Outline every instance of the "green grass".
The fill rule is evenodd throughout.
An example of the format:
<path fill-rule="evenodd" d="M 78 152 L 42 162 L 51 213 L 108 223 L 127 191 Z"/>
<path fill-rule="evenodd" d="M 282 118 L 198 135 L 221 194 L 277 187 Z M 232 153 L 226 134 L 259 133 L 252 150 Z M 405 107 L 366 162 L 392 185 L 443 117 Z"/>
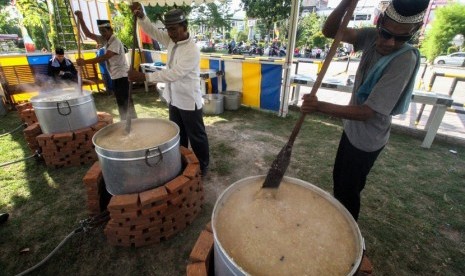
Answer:
<path fill-rule="evenodd" d="M 421 140 L 402 134 L 393 133 L 389 143 L 376 162 L 362 195 L 362 207 L 359 224 L 367 249 L 367 253 L 373 263 L 376 275 L 463 275 L 465 268 L 465 168 L 464 147 L 435 142 L 430 149 L 420 148 Z M 204 183 L 207 194 L 204 209 L 191 226 L 171 239 L 150 247 L 138 248 L 119 248 L 108 245 L 101 228 L 75 235 L 43 266 L 30 275 L 184 275 L 189 254 L 200 232 L 209 220 L 218 193 L 238 179 L 257 174 L 266 174 L 267 168 L 287 140 L 299 115 L 293 110 L 287 118 L 280 118 L 273 114 L 242 107 L 239 111 L 229 111 L 217 116 L 205 116 L 211 151 L 210 177 Z M 45 257 L 87 216 L 85 190 L 81 180 L 91 165 L 61 169 L 51 169 L 33 159 L 0 168 L 0 212 L 10 212 L 10 221 L 0 227 L 0 275 L 15 275 L 34 265 Z M 332 190 L 332 167 L 342 128 L 339 120 L 313 114 L 307 118 L 293 148 L 292 159 L 286 175 L 307 181 L 329 192 Z M 31 155 L 21 131 L 0 138 L 0 164 Z M 138 116 L 164 118 L 168 116 L 166 104 L 160 102 L 154 93 L 137 92 L 133 95 Z M 103 94 L 94 94 L 97 109 L 112 114 L 115 121 L 119 121 L 114 98 Z M 21 123 L 15 112 L 10 112 L 0 119 L 0 133 L 13 129 Z M 457 150 L 457 154 L 450 153 L 449 149 Z M 30 250 L 26 253 L 20 253 L 25 248 Z"/>

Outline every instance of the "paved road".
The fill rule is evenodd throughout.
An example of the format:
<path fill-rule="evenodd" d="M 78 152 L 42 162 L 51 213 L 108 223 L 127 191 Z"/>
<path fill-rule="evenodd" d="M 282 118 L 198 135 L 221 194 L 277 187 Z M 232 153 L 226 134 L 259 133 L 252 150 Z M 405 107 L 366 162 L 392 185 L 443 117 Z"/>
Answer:
<path fill-rule="evenodd" d="M 357 61 L 352 61 L 347 65 L 347 61 L 333 61 L 330 66 L 326 75 L 327 78 L 339 78 L 343 79 L 350 75 L 355 75 L 359 62 Z M 448 67 L 435 65 L 437 66 L 427 66 L 423 80 L 424 80 L 424 89 L 426 90 L 432 76 L 434 72 L 440 73 L 459 74 L 463 75 L 465 79 L 465 67 Z M 452 79 L 445 77 L 436 77 L 432 89 L 433 92 L 444 94 L 448 94 L 452 83 Z M 458 82 L 455 90 L 452 96 L 454 102 L 465 103 L 465 82 Z M 317 65 L 308 63 L 300 63 L 298 69 L 298 73 L 303 74 L 315 74 L 317 69 Z M 416 84 L 418 84 L 426 64 L 422 64 L 420 69 L 417 75 Z M 292 72 L 295 72 L 295 64 L 292 70 Z"/>
<path fill-rule="evenodd" d="M 435 139 L 465 145 L 465 114 L 461 114 L 450 112 L 446 112 Z M 405 131 L 422 135 L 421 131 L 425 126 L 431 110 L 431 106 L 426 106 L 419 124 L 415 125 L 416 118 L 421 105 L 412 103 L 410 109 L 406 114 L 393 117 L 393 124 L 404 129 Z M 331 63 L 325 78 L 339 78 L 345 80 L 350 75 L 354 75 L 358 66 L 358 62 L 350 62 L 347 68 L 347 62 L 336 61 Z M 317 94 L 320 100 L 341 104 L 347 104 L 350 98 L 350 93 L 341 92 L 324 89 L 320 89 Z M 465 75 L 465 68 L 433 66 L 427 66 L 424 78 L 425 87 L 428 86 L 431 76 L 434 72 Z M 434 92 L 448 95 L 452 81 L 452 78 L 437 77 L 432 88 L 433 93 Z M 465 82 L 458 82 L 456 89 L 452 96 L 454 102 L 465 103 Z M 298 69 L 298 74 L 309 74 L 314 75 L 317 69 L 317 65 L 308 63 L 300 63 Z M 310 87 L 301 87 L 301 93 L 309 93 L 311 89 Z M 418 85 L 424 64 L 417 75 L 416 83 Z M 295 64 L 292 70 L 295 73 Z"/>

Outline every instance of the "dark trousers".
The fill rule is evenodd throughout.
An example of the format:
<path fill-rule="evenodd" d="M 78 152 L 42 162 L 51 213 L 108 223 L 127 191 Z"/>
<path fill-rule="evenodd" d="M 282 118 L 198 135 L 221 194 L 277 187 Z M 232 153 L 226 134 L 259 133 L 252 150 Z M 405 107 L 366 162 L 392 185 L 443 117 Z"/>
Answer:
<path fill-rule="evenodd" d="M 129 86 L 129 82 L 127 77 L 117 79 L 113 79 L 113 86 L 119 113 L 120 117 L 120 120 L 126 120 L 126 116 L 129 107 L 131 109 L 130 112 L 131 118 L 137 118 L 137 114 L 136 114 L 133 102 L 131 97 L 130 101 L 128 103 Z"/>
<path fill-rule="evenodd" d="M 180 129 L 180 145 L 187 148 L 190 142 L 192 149 L 199 161 L 201 170 L 204 174 L 209 164 L 209 147 L 208 138 L 205 129 L 203 118 L 202 109 L 196 109 L 192 111 L 180 109 L 170 104 L 169 107 L 169 119 L 177 124 Z"/>
<path fill-rule="evenodd" d="M 352 145 L 344 132 L 343 132 L 337 153 L 333 173 L 333 181 L 334 185 L 333 190 L 335 198 L 339 200 L 347 209 L 352 215 L 355 220 L 358 220 L 360 208 L 360 192 L 364 189 L 367 177 L 373 165 L 383 148 L 373 152 L 366 152 L 358 149 Z"/>

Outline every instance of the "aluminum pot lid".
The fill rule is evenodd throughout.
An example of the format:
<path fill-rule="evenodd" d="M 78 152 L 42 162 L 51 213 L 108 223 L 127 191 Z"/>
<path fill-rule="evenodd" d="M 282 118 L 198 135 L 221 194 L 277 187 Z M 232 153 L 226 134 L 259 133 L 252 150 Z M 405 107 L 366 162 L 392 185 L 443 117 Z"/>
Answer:
<path fill-rule="evenodd" d="M 41 91 L 39 95 L 32 97 L 30 101 L 33 103 L 57 102 L 60 102 L 73 100 L 77 99 L 91 95 L 90 92 L 86 91 L 82 91 L 82 93 L 78 90 L 75 88 L 63 88 L 65 89 L 54 90 L 42 92 Z"/>

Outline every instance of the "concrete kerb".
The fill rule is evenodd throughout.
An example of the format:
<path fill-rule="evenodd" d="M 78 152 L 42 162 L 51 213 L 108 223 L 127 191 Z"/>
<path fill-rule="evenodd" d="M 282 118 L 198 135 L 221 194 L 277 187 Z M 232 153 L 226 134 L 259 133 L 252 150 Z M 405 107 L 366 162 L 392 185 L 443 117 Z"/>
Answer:
<path fill-rule="evenodd" d="M 408 135 L 419 139 L 419 143 L 421 144 L 421 142 L 424 138 L 426 134 L 426 131 L 421 129 L 417 129 L 401 125 L 395 124 L 393 123 L 391 127 L 393 133 L 399 133 Z M 465 146 L 465 139 L 464 139 L 460 137 L 456 137 L 441 133 L 436 133 L 436 135 L 433 144 L 436 142 L 445 143 L 451 145 Z"/>

